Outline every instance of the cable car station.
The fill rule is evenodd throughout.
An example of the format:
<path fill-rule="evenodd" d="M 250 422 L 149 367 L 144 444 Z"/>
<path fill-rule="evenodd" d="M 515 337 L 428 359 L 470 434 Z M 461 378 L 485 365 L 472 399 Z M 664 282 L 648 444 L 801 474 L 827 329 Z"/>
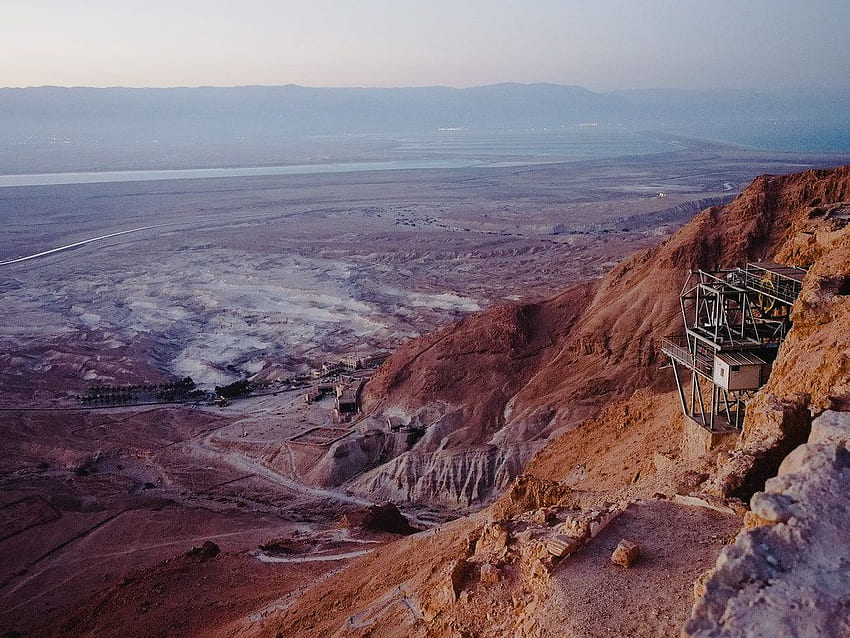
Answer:
<path fill-rule="evenodd" d="M 767 262 L 749 263 L 743 268 L 710 272 L 701 270 L 689 273 L 680 296 L 681 310 L 686 334 L 663 338 L 661 349 L 670 359 L 683 412 L 691 420 L 711 433 L 737 432 L 742 426 L 747 401 L 767 381 L 779 347 L 791 326 L 790 310 L 801 290 L 806 269 Z M 683 373 L 687 369 L 691 374 L 690 390 L 686 391 Z"/>

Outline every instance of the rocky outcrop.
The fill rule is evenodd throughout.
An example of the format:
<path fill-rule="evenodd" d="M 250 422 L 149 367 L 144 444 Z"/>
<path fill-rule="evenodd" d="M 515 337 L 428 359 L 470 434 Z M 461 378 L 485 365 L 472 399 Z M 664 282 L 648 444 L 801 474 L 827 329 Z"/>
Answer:
<path fill-rule="evenodd" d="M 639 545 L 627 539 L 622 539 L 614 550 L 611 556 L 611 562 L 616 565 L 628 568 L 635 564 L 640 557 L 640 549 Z"/>
<path fill-rule="evenodd" d="M 850 413 L 827 412 L 813 422 L 808 442 L 793 452 L 780 467 L 780 476 L 768 480 L 766 491 L 757 493 L 752 497 L 750 521 L 757 526 L 740 534 L 735 542 L 721 553 L 714 572 L 704 584 L 705 593 L 697 603 L 682 636 L 701 638 L 725 636 L 748 637 L 764 636 L 835 637 L 850 635 L 850 575 L 847 558 L 850 554 L 850 521 L 847 516 L 850 476 Z"/>
<path fill-rule="evenodd" d="M 786 214 L 788 228 L 784 240 L 777 248 L 776 260 L 809 268 L 801 294 L 792 310 L 793 326 L 780 349 L 768 383 L 749 404 L 742 437 L 730 461 L 721 467 L 705 489 L 716 494 L 747 498 L 763 486 L 765 479 L 775 474 L 780 462 L 790 450 L 807 438 L 812 415 L 828 409 L 850 410 L 850 312 L 850 201 L 849 169 L 845 167 L 829 173 L 814 172 L 815 178 L 823 174 L 829 179 L 803 180 L 801 176 L 787 176 L 783 181 L 794 186 L 791 192 L 798 194 L 792 209 L 794 215 Z M 761 196 L 772 202 L 785 202 L 789 196 L 768 180 Z"/>
<path fill-rule="evenodd" d="M 213 559 L 219 555 L 220 549 L 218 545 L 211 541 L 206 541 L 199 547 L 193 547 L 185 553 L 187 557 L 194 558 L 198 560 L 209 560 Z"/>
<path fill-rule="evenodd" d="M 340 526 L 348 529 L 369 532 L 384 532 L 394 534 L 405 535 L 420 531 L 411 526 L 405 516 L 391 503 L 382 503 L 382 504 L 361 508 L 344 514 L 340 521 Z"/>
<path fill-rule="evenodd" d="M 850 167 L 779 177 L 762 177 L 727 207 L 707 209 L 666 243 L 628 259 L 603 279 L 546 301 L 485 312 L 403 347 L 373 379 L 367 404 L 377 422 L 388 419 L 387 428 L 422 430 L 422 436 L 357 479 L 361 489 L 405 499 L 446 488 L 459 495 L 471 473 L 478 499 L 510 457 L 488 456 L 521 443 L 545 445 L 494 505 L 480 512 L 401 540 L 357 561 L 335 579 L 310 592 L 282 615 L 274 630 L 305 635 L 344 635 L 353 609 L 373 620 L 367 631 L 385 636 L 494 635 L 675 635 L 689 616 L 693 590 L 701 596 L 687 629 L 694 636 L 848 635 L 847 508 L 850 439 L 823 419 L 812 424 L 812 414 L 847 406 L 850 309 Z M 781 349 L 768 384 L 749 405 L 742 439 L 704 455 L 686 455 L 680 447 L 685 420 L 655 348 L 658 337 L 680 329 L 679 288 L 687 269 L 735 266 L 757 259 L 774 259 L 811 268 L 793 313 L 794 326 Z M 627 570 L 610 565 L 611 552 L 622 538 L 639 542 L 644 557 Z M 766 492 L 752 498 L 747 531 L 727 546 L 741 525 L 738 497 L 758 492 L 768 480 Z M 726 545 L 715 572 L 700 578 Z M 812 432 L 808 445 L 788 454 Z"/>
<path fill-rule="evenodd" d="M 746 496 L 759 486 L 789 448 L 807 434 L 808 419 L 797 417 L 811 406 L 836 407 L 850 395 L 846 380 L 850 360 L 839 354 L 821 365 L 802 353 L 835 338 L 834 328 L 817 328 L 843 318 L 848 310 L 834 298 L 848 298 L 850 275 L 842 266 L 850 263 L 845 244 L 843 205 L 850 200 L 850 167 L 759 178 L 729 205 L 705 209 L 664 244 L 630 257 L 599 281 L 573 286 L 560 295 L 541 302 L 501 306 L 467 318 L 435 334 L 412 340 L 395 353 L 366 387 L 365 406 L 375 416 L 433 410 L 452 415 L 451 426 L 440 429 L 439 456 L 425 456 L 414 446 L 409 456 L 369 475 L 368 486 L 388 498 L 427 498 L 428 490 L 462 471 L 449 469 L 452 458 L 469 470 L 470 459 L 461 453 L 491 443 L 509 450 L 516 443 L 542 445 L 551 435 L 570 431 L 614 399 L 627 397 L 639 389 L 673 390 L 670 372 L 661 372 L 660 337 L 680 330 L 679 287 L 689 269 L 735 267 L 749 260 L 774 259 L 809 266 L 817 260 L 797 310 L 796 320 L 809 327 L 797 330 L 799 342 L 789 338 L 789 356 L 777 360 L 777 369 L 796 378 L 795 366 L 806 367 L 803 376 L 810 381 L 795 390 L 772 385 L 752 411 L 771 411 L 777 403 L 796 402 L 789 413 L 774 414 L 775 429 L 747 426 L 737 471 L 712 489 L 724 495 Z M 504 482 L 499 478 L 520 470 L 517 454 L 507 454 L 502 465 L 481 475 L 481 484 L 457 498 L 456 502 L 493 496 Z M 810 375 L 811 366 L 820 366 L 822 375 Z M 818 256 L 836 255 L 822 263 Z M 807 395 L 792 401 L 791 393 Z"/>
<path fill-rule="evenodd" d="M 355 481 L 347 485 L 349 490 L 376 499 L 403 502 L 436 504 L 452 508 L 465 507 L 490 500 L 503 490 L 522 469 L 539 446 L 529 445 L 498 446 L 485 445 L 467 449 L 447 449 L 431 452 L 408 451 L 361 476 Z"/>

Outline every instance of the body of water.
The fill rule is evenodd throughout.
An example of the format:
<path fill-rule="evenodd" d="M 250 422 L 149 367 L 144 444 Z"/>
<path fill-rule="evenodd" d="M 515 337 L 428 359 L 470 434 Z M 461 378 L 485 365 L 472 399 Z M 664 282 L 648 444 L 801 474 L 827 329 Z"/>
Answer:
<path fill-rule="evenodd" d="M 231 167 L 192 169 L 136 170 L 85 172 L 51 173 L 12 175 L 0 175 L 0 187 L 31 186 L 167 180 L 200 179 L 266 176 L 299 175 L 369 171 L 463 168 L 476 165 L 468 160 L 401 160 L 395 161 L 356 162 L 253 167 Z"/>
<path fill-rule="evenodd" d="M 0 187 L 11 187 L 143 181 L 301 175 L 380 171 L 471 168 L 495 168 L 622 157 L 667 152 L 681 148 L 674 144 L 648 136 L 590 125 L 579 129 L 547 129 L 506 133 L 483 134 L 462 130 L 442 131 L 433 135 L 403 138 L 392 148 L 387 150 L 384 158 L 370 160 L 232 167 L 33 173 L 0 175 Z"/>

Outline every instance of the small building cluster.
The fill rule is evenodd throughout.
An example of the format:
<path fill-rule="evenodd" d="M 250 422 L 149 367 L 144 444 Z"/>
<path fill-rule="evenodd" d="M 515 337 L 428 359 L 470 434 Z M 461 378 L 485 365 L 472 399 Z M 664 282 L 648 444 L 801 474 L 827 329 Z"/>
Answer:
<path fill-rule="evenodd" d="M 334 423 L 350 423 L 356 416 L 361 408 L 360 398 L 363 387 L 371 375 L 372 371 L 385 361 L 388 355 L 384 353 L 373 354 L 353 353 L 345 356 L 336 361 L 325 361 L 319 369 L 312 372 L 315 381 L 304 397 L 307 404 L 311 404 L 326 396 L 334 396 L 332 415 Z"/>
<path fill-rule="evenodd" d="M 367 379 L 361 379 L 346 383 L 337 384 L 333 412 L 333 418 L 336 423 L 343 423 L 350 422 L 360 410 L 360 393 Z"/>
<path fill-rule="evenodd" d="M 334 396 L 334 406 L 332 412 L 334 423 L 346 423 L 351 421 L 360 410 L 360 397 L 362 389 L 369 377 L 362 376 L 356 377 L 346 376 L 335 382 L 314 383 L 310 390 L 304 395 L 305 401 L 308 405 L 320 400 L 323 396 Z"/>
<path fill-rule="evenodd" d="M 350 353 L 337 360 L 331 360 L 323 362 L 320 368 L 312 371 L 312 376 L 315 378 L 327 377 L 346 372 L 351 372 L 359 370 L 375 369 L 381 365 L 388 357 L 388 353 Z"/>

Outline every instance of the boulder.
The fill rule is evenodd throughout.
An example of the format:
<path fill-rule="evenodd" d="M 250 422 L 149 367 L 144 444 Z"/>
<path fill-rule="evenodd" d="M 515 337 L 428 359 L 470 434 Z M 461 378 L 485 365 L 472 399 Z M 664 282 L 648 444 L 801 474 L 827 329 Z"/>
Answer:
<path fill-rule="evenodd" d="M 215 558 L 220 553 L 220 549 L 218 545 L 211 541 L 205 541 L 201 547 L 192 547 L 186 554 L 186 556 L 199 559 L 200 560 L 209 560 Z"/>
<path fill-rule="evenodd" d="M 401 535 L 407 535 L 420 531 L 410 525 L 407 519 L 394 504 L 388 502 L 361 508 L 344 514 L 339 525 L 352 529 L 357 529 L 368 532 L 383 532 Z"/>
<path fill-rule="evenodd" d="M 628 568 L 632 566 L 640 557 L 640 549 L 639 545 L 626 539 L 622 539 L 617 546 L 611 556 L 611 562 L 617 565 Z"/>

